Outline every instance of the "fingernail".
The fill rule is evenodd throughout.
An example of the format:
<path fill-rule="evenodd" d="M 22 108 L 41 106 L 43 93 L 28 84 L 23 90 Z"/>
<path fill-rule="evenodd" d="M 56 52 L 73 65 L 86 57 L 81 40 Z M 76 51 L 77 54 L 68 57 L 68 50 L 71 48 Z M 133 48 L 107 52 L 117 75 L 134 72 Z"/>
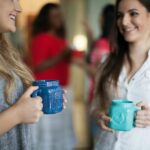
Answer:
<path fill-rule="evenodd" d="M 68 91 L 65 89 L 63 89 L 64 93 L 66 93 Z"/>
<path fill-rule="evenodd" d="M 68 108 L 64 105 L 63 108 L 64 109 Z"/>

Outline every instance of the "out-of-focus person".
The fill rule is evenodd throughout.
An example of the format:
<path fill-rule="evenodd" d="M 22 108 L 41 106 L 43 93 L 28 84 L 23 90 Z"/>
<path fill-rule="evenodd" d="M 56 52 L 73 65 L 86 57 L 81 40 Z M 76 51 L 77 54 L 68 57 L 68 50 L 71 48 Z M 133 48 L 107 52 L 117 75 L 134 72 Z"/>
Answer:
<path fill-rule="evenodd" d="M 31 61 L 31 65 L 34 72 L 35 78 L 38 80 L 59 80 L 61 86 L 67 89 L 67 96 L 68 100 L 67 109 L 60 113 L 53 115 L 45 115 L 35 127 L 35 135 L 37 135 L 37 140 L 35 140 L 36 145 L 37 145 L 36 149 L 39 150 L 45 149 L 46 150 L 72 150 L 75 146 L 75 137 L 72 119 L 72 110 L 73 94 L 69 87 L 69 73 L 71 53 L 70 49 L 68 48 L 68 44 L 66 38 L 66 32 L 64 19 L 62 10 L 59 4 L 52 3 L 48 3 L 43 6 L 33 22 L 32 36 L 32 40 L 30 44 Z"/>
<path fill-rule="evenodd" d="M 90 50 L 88 54 L 87 55 L 89 61 L 88 62 L 81 58 L 77 59 L 74 60 L 74 63 L 78 65 L 84 69 L 90 78 L 90 85 L 88 101 L 89 105 L 91 103 L 93 99 L 94 85 L 95 76 L 98 64 L 104 59 L 104 57 L 110 53 L 110 44 L 109 40 L 112 29 L 112 28 L 114 21 L 114 13 L 115 9 L 113 4 L 107 4 L 102 10 L 102 12 L 99 18 L 99 25 L 101 29 L 101 33 L 102 32 L 98 39 L 94 40 L 93 38 L 93 34 L 87 22 L 84 22 L 84 26 L 87 33 L 87 35 L 90 40 Z"/>

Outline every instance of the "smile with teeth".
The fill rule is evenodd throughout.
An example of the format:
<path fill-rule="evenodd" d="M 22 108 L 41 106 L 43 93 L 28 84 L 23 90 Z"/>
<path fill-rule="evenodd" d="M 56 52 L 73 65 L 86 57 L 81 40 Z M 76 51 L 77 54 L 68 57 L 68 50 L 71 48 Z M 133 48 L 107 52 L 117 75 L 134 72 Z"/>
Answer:
<path fill-rule="evenodd" d="M 127 33 L 130 32 L 134 31 L 136 29 L 134 28 L 127 28 L 125 29 L 124 27 L 123 31 Z"/>
<path fill-rule="evenodd" d="M 16 16 L 12 15 L 10 15 L 10 19 L 14 21 L 16 20 Z"/>

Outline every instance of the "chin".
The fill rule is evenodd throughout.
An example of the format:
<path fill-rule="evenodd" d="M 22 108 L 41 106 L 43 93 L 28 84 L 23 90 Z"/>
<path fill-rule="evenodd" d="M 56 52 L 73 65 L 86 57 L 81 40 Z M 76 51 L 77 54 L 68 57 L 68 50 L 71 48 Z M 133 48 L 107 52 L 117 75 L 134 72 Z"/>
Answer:
<path fill-rule="evenodd" d="M 16 32 L 16 26 L 14 26 L 10 25 L 12 26 L 7 27 L 7 31 L 5 32 Z"/>
<path fill-rule="evenodd" d="M 131 37 L 124 37 L 124 40 L 127 42 L 135 42 L 137 40 L 135 38 Z"/>
<path fill-rule="evenodd" d="M 16 32 L 16 27 L 11 29 L 10 30 L 9 32 Z"/>

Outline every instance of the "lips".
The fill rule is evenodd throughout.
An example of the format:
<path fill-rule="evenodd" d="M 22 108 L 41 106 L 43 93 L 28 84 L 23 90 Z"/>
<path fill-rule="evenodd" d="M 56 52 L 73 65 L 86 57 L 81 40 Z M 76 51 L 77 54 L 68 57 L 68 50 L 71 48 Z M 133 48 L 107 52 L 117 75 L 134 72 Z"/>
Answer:
<path fill-rule="evenodd" d="M 123 28 L 123 32 L 126 33 L 130 33 L 134 31 L 135 31 L 136 28 L 135 27 L 133 28 Z"/>
<path fill-rule="evenodd" d="M 11 14 L 10 15 L 10 19 L 14 21 L 16 21 L 16 16 Z"/>
<path fill-rule="evenodd" d="M 124 29 L 125 32 L 130 32 L 134 30 L 133 28 L 129 29 L 131 28 L 127 29 Z"/>

